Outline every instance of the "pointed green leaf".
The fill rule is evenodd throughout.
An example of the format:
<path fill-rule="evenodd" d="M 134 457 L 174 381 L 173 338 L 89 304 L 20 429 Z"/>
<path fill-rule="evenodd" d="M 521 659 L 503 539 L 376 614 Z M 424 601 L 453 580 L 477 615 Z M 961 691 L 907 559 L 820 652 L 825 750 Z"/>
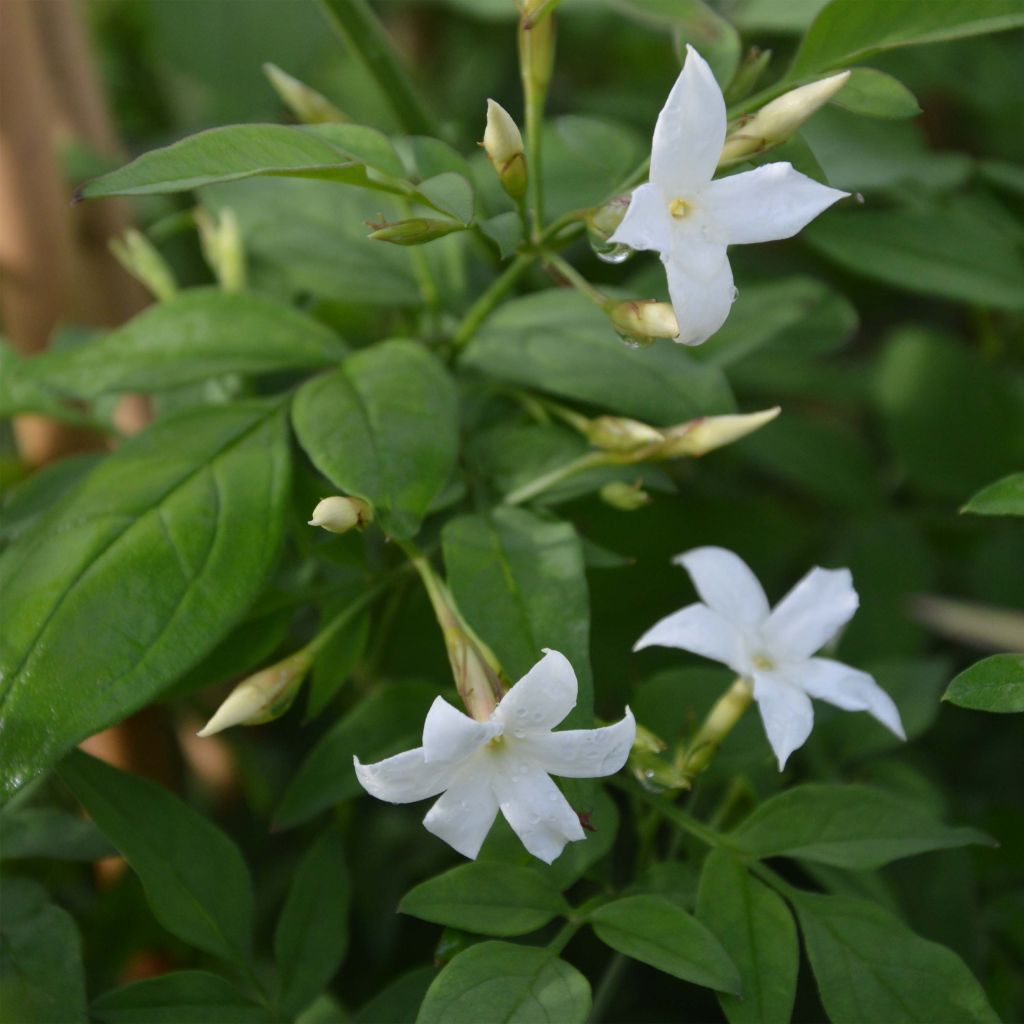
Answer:
<path fill-rule="evenodd" d="M 56 808 L 30 807 L 20 810 L 0 809 L 0 859 L 42 858 L 73 861 L 95 861 L 112 855 L 116 852 L 93 822 Z"/>
<path fill-rule="evenodd" d="M 453 172 L 445 172 L 420 183 L 417 187 L 417 191 L 430 205 L 442 212 L 450 215 L 463 224 L 468 225 L 473 221 L 474 211 L 474 193 L 470 182 L 460 174 Z"/>
<path fill-rule="evenodd" d="M 845 84 L 836 95 L 833 101 L 837 106 L 863 116 L 893 119 L 913 117 L 921 113 L 921 109 L 912 92 L 898 80 L 890 75 L 872 68 L 854 68 Z"/>
<path fill-rule="evenodd" d="M 991 712 L 1008 713 L 1024 711 L 1024 654 L 996 654 L 971 666 L 954 678 L 942 698 L 961 707 Z"/>
<path fill-rule="evenodd" d="M 1024 472 L 1011 474 L 985 487 L 971 498 L 961 511 L 983 515 L 1024 515 Z"/>
<path fill-rule="evenodd" d="M 264 1007 L 254 1003 L 240 993 L 226 980 L 218 975 L 198 970 L 184 970 L 145 979 L 105 993 L 97 998 L 90 1007 L 90 1017 L 102 1024 L 269 1024 L 277 1019 Z"/>

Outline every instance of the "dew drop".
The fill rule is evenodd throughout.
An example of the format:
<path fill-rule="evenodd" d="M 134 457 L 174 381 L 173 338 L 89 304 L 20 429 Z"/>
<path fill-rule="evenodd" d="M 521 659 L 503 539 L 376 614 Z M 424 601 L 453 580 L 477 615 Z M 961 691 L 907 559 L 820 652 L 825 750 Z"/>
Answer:
<path fill-rule="evenodd" d="M 588 241 L 595 255 L 603 262 L 615 265 L 623 263 L 633 255 L 634 250 L 623 244 L 609 242 L 593 231 L 588 231 Z"/>

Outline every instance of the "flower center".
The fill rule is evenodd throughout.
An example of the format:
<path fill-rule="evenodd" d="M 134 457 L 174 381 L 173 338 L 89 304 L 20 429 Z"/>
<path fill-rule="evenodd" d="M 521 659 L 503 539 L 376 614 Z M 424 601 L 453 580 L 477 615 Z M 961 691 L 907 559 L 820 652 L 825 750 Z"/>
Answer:
<path fill-rule="evenodd" d="M 768 657 L 762 653 L 758 653 L 753 656 L 751 660 L 754 667 L 763 670 L 769 671 L 775 668 L 774 662 Z"/>
<path fill-rule="evenodd" d="M 692 212 L 693 208 L 692 204 L 684 198 L 675 198 L 667 205 L 671 216 L 676 219 L 684 219 Z"/>
<path fill-rule="evenodd" d="M 504 742 L 504 736 L 500 734 L 495 736 L 488 741 L 487 746 L 494 748 L 499 748 L 503 746 Z"/>

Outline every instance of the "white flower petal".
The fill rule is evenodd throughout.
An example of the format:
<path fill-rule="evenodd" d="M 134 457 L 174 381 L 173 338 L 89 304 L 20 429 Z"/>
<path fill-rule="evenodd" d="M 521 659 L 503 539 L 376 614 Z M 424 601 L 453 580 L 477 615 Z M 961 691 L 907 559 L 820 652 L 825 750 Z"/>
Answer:
<path fill-rule="evenodd" d="M 793 669 L 792 674 L 809 695 L 847 711 L 866 711 L 898 737 L 905 741 L 906 737 L 899 711 L 892 699 L 875 681 L 869 674 L 833 660 L 821 658 L 812 658 Z"/>
<path fill-rule="evenodd" d="M 810 699 L 803 690 L 782 678 L 769 673 L 754 672 L 754 694 L 769 742 L 782 771 L 791 753 L 803 745 L 810 733 L 813 725 L 813 709 Z"/>
<path fill-rule="evenodd" d="M 424 724 L 423 737 L 424 758 L 427 763 L 441 763 L 462 761 L 489 740 L 501 732 L 500 724 L 492 722 L 478 722 L 459 711 L 439 696 L 435 700 L 429 710 Z"/>
<path fill-rule="evenodd" d="M 680 331 L 677 342 L 689 345 L 698 345 L 716 333 L 728 317 L 735 295 L 731 268 L 723 247 L 717 247 L 722 259 L 709 276 L 696 276 L 682 260 L 664 258 L 670 296 Z"/>
<path fill-rule="evenodd" d="M 740 674 L 745 674 L 748 668 L 743 637 L 735 625 L 717 612 L 703 604 L 695 603 L 665 617 L 648 630 L 635 644 L 633 650 L 637 651 L 652 646 L 659 646 L 683 649 L 725 664 Z"/>
<path fill-rule="evenodd" d="M 726 134 L 726 109 L 723 95 L 708 65 L 692 46 L 688 46 L 684 65 L 657 120 L 653 138 L 650 177 L 667 198 L 687 197 L 710 181 L 717 167 Z"/>
<path fill-rule="evenodd" d="M 858 596 L 852 585 L 852 576 L 848 569 L 828 570 L 817 567 L 806 574 L 774 608 L 763 627 L 763 638 L 769 656 L 782 662 L 806 659 L 827 643 L 854 614 L 859 604 Z"/>
<path fill-rule="evenodd" d="M 511 755 L 507 771 L 495 775 L 493 785 L 501 811 L 528 851 L 549 864 L 558 857 L 567 842 L 582 840 L 585 835 L 578 816 L 550 777 L 537 765 L 517 760 Z"/>
<path fill-rule="evenodd" d="M 626 762 L 636 736 L 636 723 L 628 706 L 624 718 L 614 725 L 602 728 L 541 733 L 527 736 L 521 740 L 508 740 L 515 754 L 533 761 L 546 772 L 563 777 L 588 778 L 608 776 L 620 770 Z"/>
<path fill-rule="evenodd" d="M 849 194 L 826 186 L 798 172 L 788 163 L 773 163 L 753 170 L 729 176 L 712 182 L 704 196 L 704 201 L 715 221 L 726 231 L 728 244 L 760 243 L 792 237 L 833 203 Z"/>
<path fill-rule="evenodd" d="M 638 186 L 632 193 L 629 206 L 623 220 L 609 239 L 610 243 L 624 244 L 636 250 L 653 250 L 664 253 L 670 252 L 672 245 L 672 220 L 665 200 L 655 185 L 648 183 Z"/>
<path fill-rule="evenodd" d="M 704 546 L 687 551 L 675 557 L 673 563 L 683 566 L 688 572 L 701 599 L 730 622 L 752 625 L 761 623 L 769 616 L 770 607 L 762 586 L 752 571 L 738 555 L 722 547 Z"/>
<path fill-rule="evenodd" d="M 491 774 L 475 765 L 460 772 L 450 787 L 430 809 L 422 822 L 428 831 L 440 838 L 466 857 L 475 859 L 497 814 L 498 804 L 491 786 Z"/>
<path fill-rule="evenodd" d="M 409 803 L 435 796 L 447 788 L 458 766 L 446 764 L 427 764 L 422 747 L 403 752 L 376 763 L 362 765 L 357 756 L 353 758 L 355 772 L 360 783 L 367 792 L 378 799 L 392 803 Z"/>
<path fill-rule="evenodd" d="M 495 719 L 509 729 L 523 729 L 536 730 L 551 729 L 565 718 L 577 703 L 578 687 L 575 673 L 569 661 L 559 652 L 545 648 L 545 656 L 538 662 L 515 684 L 501 701 L 494 714 Z"/>

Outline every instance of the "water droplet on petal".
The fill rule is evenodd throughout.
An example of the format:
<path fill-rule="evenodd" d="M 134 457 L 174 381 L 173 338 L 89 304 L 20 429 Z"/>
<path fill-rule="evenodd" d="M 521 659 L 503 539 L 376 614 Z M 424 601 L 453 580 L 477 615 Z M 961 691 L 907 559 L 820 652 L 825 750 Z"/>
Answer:
<path fill-rule="evenodd" d="M 615 265 L 623 263 L 634 254 L 634 250 L 628 246 L 618 243 L 610 243 L 595 232 L 588 230 L 588 240 L 595 255 L 603 262 Z"/>

